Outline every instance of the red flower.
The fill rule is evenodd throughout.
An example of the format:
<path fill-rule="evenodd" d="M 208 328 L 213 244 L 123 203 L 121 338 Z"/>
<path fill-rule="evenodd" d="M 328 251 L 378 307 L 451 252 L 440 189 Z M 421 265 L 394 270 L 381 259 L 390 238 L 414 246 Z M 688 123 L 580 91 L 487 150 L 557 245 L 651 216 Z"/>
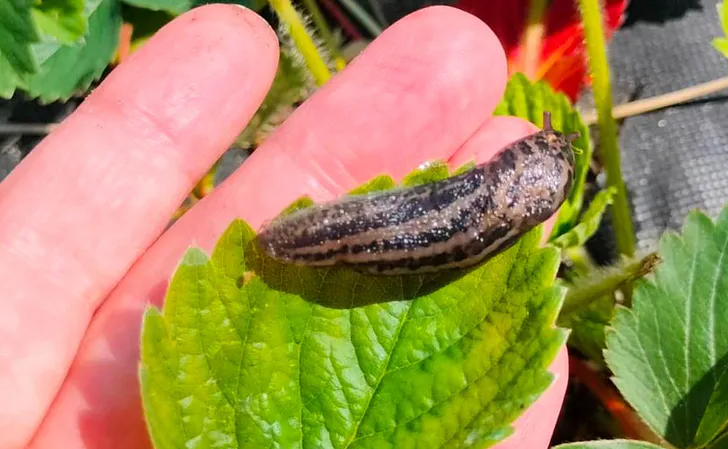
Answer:
<path fill-rule="evenodd" d="M 552 0 L 543 17 L 543 39 L 540 44 L 540 54 L 534 64 L 529 68 L 523 46 L 529 8 L 534 0 L 458 0 L 455 6 L 478 17 L 490 26 L 499 38 L 505 49 L 511 73 L 523 72 L 533 80 L 546 80 L 553 88 L 566 94 L 574 102 L 585 85 L 589 82 L 581 21 L 575 0 Z M 628 0 L 606 0 L 604 11 L 606 35 L 608 40 L 622 23 Z"/>

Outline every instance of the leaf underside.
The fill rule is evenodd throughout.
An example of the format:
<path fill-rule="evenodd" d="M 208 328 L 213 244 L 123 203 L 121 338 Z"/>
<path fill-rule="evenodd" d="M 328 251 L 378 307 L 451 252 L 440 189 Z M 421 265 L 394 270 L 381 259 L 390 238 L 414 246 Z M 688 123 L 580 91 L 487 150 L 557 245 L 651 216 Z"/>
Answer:
<path fill-rule="evenodd" d="M 189 249 L 171 282 L 163 312 L 151 308 L 146 312 L 142 340 L 141 380 L 145 412 L 155 448 L 207 447 L 226 448 L 256 447 L 313 448 L 487 447 L 508 436 L 512 421 L 545 390 L 553 378 L 546 370 L 566 338 L 566 333 L 553 325 L 564 291 L 553 283 L 560 259 L 554 248 L 539 248 L 540 227 L 525 235 L 512 247 L 474 270 L 426 276 L 375 277 L 342 268 L 317 269 L 278 264 L 259 253 L 253 243 L 254 231 L 242 221 L 234 221 L 221 238 L 209 259 L 200 249 Z M 410 183 L 428 179 L 420 173 Z"/>
<path fill-rule="evenodd" d="M 624 396 L 655 431 L 678 448 L 703 447 L 721 435 L 728 422 L 728 379 L 726 375 L 726 362 L 728 354 L 728 261 L 728 209 L 725 209 L 714 224 L 704 213 L 694 212 L 687 217 L 682 234 L 666 233 L 661 240 L 660 252 L 663 262 L 657 269 L 652 280 L 639 282 L 635 291 L 632 309 L 618 308 L 613 324 L 613 330 L 608 332 L 605 358 L 615 375 L 614 381 Z"/>

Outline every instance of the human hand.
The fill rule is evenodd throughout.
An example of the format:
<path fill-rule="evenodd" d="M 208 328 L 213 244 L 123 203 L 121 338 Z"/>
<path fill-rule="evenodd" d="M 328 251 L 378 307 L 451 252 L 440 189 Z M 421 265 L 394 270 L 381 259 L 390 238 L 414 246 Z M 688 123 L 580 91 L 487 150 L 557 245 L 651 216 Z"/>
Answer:
<path fill-rule="evenodd" d="M 398 179 L 426 160 L 442 159 L 456 167 L 470 160 L 486 161 L 502 146 L 535 130 L 533 126 L 519 119 L 489 116 L 504 92 L 507 62 L 495 35 L 479 20 L 454 8 L 434 7 L 419 11 L 390 28 L 355 61 L 304 104 L 228 180 L 165 232 L 169 219 L 195 183 L 221 155 L 258 108 L 275 74 L 278 46 L 274 32 L 256 14 L 236 6 L 212 5 L 190 11 L 166 27 L 106 79 L 78 110 L 32 152 L 0 186 L 0 399 L 0 449 L 37 448 L 144 448 L 150 446 L 142 414 L 137 377 L 140 323 L 147 303 L 160 304 L 169 278 L 186 248 L 193 243 L 209 251 L 232 219 L 242 217 L 255 228 L 304 193 L 318 200 L 329 200 L 385 171 Z M 564 349 L 551 368 L 558 380 L 516 424 L 517 433 L 497 448 L 547 448 L 566 387 L 567 361 Z"/>

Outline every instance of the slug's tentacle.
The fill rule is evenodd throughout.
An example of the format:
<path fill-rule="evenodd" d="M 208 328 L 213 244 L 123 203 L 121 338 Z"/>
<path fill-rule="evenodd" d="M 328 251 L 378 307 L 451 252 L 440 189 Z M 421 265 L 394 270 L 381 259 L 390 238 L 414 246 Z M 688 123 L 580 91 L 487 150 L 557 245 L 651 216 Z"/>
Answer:
<path fill-rule="evenodd" d="M 573 181 L 575 159 L 571 143 L 574 138 L 552 130 L 550 113 L 544 113 L 544 129 L 504 147 L 491 161 L 459 175 L 434 183 L 362 195 L 348 196 L 336 202 L 310 207 L 276 219 L 269 223 L 257 237 L 259 244 L 268 255 L 283 262 L 313 266 L 344 265 L 374 274 L 420 273 L 472 266 L 486 260 L 510 246 L 522 235 L 555 214 L 568 195 Z"/>

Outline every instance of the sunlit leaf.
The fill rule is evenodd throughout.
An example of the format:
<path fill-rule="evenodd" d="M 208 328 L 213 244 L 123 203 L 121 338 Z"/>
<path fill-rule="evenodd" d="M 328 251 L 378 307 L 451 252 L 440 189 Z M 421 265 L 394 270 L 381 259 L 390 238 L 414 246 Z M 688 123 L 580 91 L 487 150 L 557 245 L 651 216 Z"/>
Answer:
<path fill-rule="evenodd" d="M 219 241 L 210 258 L 198 249 L 189 249 L 171 282 L 163 311 L 149 309 L 143 325 L 141 378 L 145 411 L 155 448 L 204 447 L 229 448 L 255 447 L 315 448 L 487 447 L 509 435 L 511 422 L 541 394 L 553 380 L 547 369 L 565 340 L 565 333 L 553 325 L 564 291 L 553 283 L 560 259 L 555 248 L 539 248 L 540 227 L 525 235 L 512 247 L 476 269 L 428 276 L 372 277 L 342 268 L 314 269 L 280 264 L 263 256 L 253 243 L 255 232 L 242 221 L 234 221 Z"/>

